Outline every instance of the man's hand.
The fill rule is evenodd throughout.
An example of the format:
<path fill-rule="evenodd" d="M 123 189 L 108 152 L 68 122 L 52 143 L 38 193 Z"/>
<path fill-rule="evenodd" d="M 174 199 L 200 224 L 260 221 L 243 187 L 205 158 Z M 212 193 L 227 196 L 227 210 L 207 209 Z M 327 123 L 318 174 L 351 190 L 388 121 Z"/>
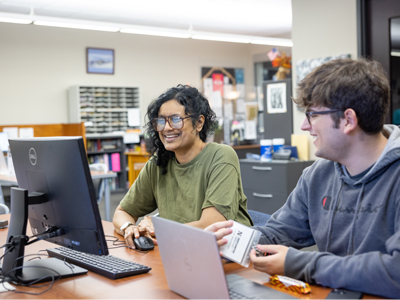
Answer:
<path fill-rule="evenodd" d="M 226 244 L 227 240 L 222 238 L 223 237 L 232 233 L 232 229 L 230 227 L 234 226 L 233 225 L 233 221 L 223 221 L 221 222 L 217 222 L 209 226 L 204 229 L 206 231 L 214 232 L 214 234 L 216 237 L 218 246 L 221 247 L 221 246 Z"/>
<path fill-rule="evenodd" d="M 264 272 L 271 275 L 284 275 L 284 268 L 286 255 L 289 248 L 285 246 L 277 245 L 257 245 L 257 248 L 263 252 L 271 254 L 272 255 L 257 257 L 254 249 L 251 250 L 250 254 L 250 258 L 253 264 L 254 268 L 259 271 Z"/>

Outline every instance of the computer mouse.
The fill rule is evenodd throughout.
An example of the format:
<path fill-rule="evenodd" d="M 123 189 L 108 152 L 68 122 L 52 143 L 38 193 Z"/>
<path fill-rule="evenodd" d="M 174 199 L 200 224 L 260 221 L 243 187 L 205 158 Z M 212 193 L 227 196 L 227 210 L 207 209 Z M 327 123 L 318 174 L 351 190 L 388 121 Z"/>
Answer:
<path fill-rule="evenodd" d="M 142 251 L 146 251 L 153 250 L 154 248 L 154 244 L 151 238 L 140 236 L 139 238 L 135 238 L 133 241 L 136 248 L 137 249 Z"/>

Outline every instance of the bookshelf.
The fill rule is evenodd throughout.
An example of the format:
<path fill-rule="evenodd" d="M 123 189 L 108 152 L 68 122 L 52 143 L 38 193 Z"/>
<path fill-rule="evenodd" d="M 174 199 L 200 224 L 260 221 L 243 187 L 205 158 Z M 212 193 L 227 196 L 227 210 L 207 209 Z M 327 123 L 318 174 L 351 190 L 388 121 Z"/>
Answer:
<path fill-rule="evenodd" d="M 95 163 L 104 163 L 108 165 L 110 170 L 116 172 L 118 177 L 109 179 L 110 181 L 110 191 L 123 192 L 127 190 L 127 177 L 125 151 L 125 146 L 122 135 L 106 134 L 87 134 L 86 136 L 88 160 L 90 164 Z"/>
<path fill-rule="evenodd" d="M 77 122 L 84 122 L 87 134 L 95 134 L 110 133 L 116 131 L 125 131 L 134 127 L 129 126 L 128 121 L 128 113 L 129 109 L 140 109 L 139 92 L 139 87 L 118 87 L 96 86 L 71 86 L 68 91 L 69 113 L 69 121 L 74 123 Z"/>

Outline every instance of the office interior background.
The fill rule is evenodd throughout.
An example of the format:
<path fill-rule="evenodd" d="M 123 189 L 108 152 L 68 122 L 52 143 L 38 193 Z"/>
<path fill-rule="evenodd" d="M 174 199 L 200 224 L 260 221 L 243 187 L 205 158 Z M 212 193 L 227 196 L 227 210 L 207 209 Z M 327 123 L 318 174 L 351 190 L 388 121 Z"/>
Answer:
<path fill-rule="evenodd" d="M 149 103 L 165 90 L 180 83 L 187 83 L 200 88 L 201 80 L 200 67 L 209 66 L 220 66 L 244 69 L 246 90 L 250 91 L 254 84 L 254 63 L 261 60 L 268 61 L 267 53 L 275 46 L 173 38 L 121 33 L 16 24 L 0 22 L 0 121 L 0 125 L 68 123 L 68 87 L 76 85 L 103 86 L 136 86 L 140 88 L 140 100 L 141 116 L 144 116 Z M 357 57 L 357 21 L 356 0 L 323 1 L 315 0 L 293 0 L 288 15 L 292 15 L 292 25 L 291 32 L 284 32 L 275 37 L 292 38 L 293 47 L 276 46 L 280 51 L 292 56 L 292 65 L 301 60 L 335 55 L 350 54 L 353 58 Z M 88 47 L 115 49 L 115 75 L 87 74 L 86 69 L 86 54 L 84 50 Z M 302 134 L 300 127 L 304 114 L 294 108 L 293 119 L 293 133 Z M 275 11 L 264 11 L 262 15 L 267 19 L 274 15 Z M 292 73 L 294 91 L 296 86 L 296 71 L 293 66 Z M 19 1 L 0 1 L 0 9 L 9 2 Z M 313 158 L 312 143 L 310 139 L 310 158 Z M 256 8 L 252 8 L 246 12 L 255 14 Z M 229 8 L 220 14 L 229 13 Z"/>
<path fill-rule="evenodd" d="M 399 59 L 389 54 L 396 42 L 390 41 L 390 19 L 400 16 L 400 3 L 396 0 L 337 0 L 333 1 L 307 0 L 282 1 L 290 7 L 286 12 L 279 11 L 283 18 L 291 16 L 291 29 L 264 33 L 254 28 L 250 31 L 219 25 L 214 28 L 198 26 L 198 30 L 223 32 L 242 36 L 247 34 L 292 40 L 292 46 L 266 45 L 176 38 L 124 33 L 17 24 L 0 22 L 0 126 L 11 125 L 69 123 L 68 90 L 71 86 L 113 86 L 138 87 L 142 122 L 149 103 L 167 89 L 180 83 L 192 85 L 201 89 L 201 68 L 213 66 L 232 68 L 243 68 L 247 102 L 253 100 L 251 93 L 255 85 L 255 63 L 269 61 L 267 53 L 274 47 L 292 57 L 292 94 L 295 95 L 297 78 L 296 63 L 303 60 L 347 54 L 354 58 L 361 56 L 377 59 L 392 77 L 392 85 L 396 69 L 393 65 Z M 86 73 L 86 51 L 87 47 L 113 49 L 115 53 L 115 71 L 114 75 L 92 74 Z M 309 134 L 301 131 L 300 126 L 304 118 L 304 113 L 293 106 L 292 129 L 293 134 L 305 134 L 309 140 L 309 160 L 315 160 L 313 142 Z M 29 15 L 25 0 L 0 0 L 0 14 L 12 12 L 22 14 L 23 10 Z M 271 19 L 279 10 L 261 10 L 256 3 L 283 3 L 280 1 L 255 1 L 243 13 L 258 18 Z M 141 17 L 141 25 L 152 26 L 173 26 L 166 21 L 153 23 Z M 207 1 L 203 4 L 210 10 L 221 7 L 210 5 Z M 229 6 L 221 14 L 230 14 Z M 114 15 L 114 22 L 118 22 L 118 16 Z M 396 95 L 392 95 L 394 108 Z M 230 3 L 222 0 L 218 4 Z M 161 14 L 169 15 L 161 9 Z M 179 27 L 182 31 L 186 24 Z M 364 17 L 365 23 L 359 23 Z M 120 22 L 125 24 L 123 17 Z"/>

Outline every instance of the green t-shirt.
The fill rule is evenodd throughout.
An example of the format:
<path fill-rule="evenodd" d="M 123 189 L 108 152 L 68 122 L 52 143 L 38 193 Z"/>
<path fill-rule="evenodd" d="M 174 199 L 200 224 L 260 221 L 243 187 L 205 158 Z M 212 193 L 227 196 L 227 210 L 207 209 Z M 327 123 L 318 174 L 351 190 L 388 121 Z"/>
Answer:
<path fill-rule="evenodd" d="M 183 223 L 187 223 L 200 220 L 203 208 L 215 207 L 227 220 L 231 219 L 248 226 L 254 225 L 247 211 L 247 199 L 243 192 L 238 158 L 236 152 L 229 146 L 210 142 L 193 160 L 185 164 L 179 164 L 175 158 L 169 161 L 167 167 L 167 173 L 163 175 L 153 159 L 149 160 L 141 171 L 138 177 L 120 204 L 125 211 L 135 217 L 140 217 L 150 213 L 158 208 L 160 217 Z"/>

